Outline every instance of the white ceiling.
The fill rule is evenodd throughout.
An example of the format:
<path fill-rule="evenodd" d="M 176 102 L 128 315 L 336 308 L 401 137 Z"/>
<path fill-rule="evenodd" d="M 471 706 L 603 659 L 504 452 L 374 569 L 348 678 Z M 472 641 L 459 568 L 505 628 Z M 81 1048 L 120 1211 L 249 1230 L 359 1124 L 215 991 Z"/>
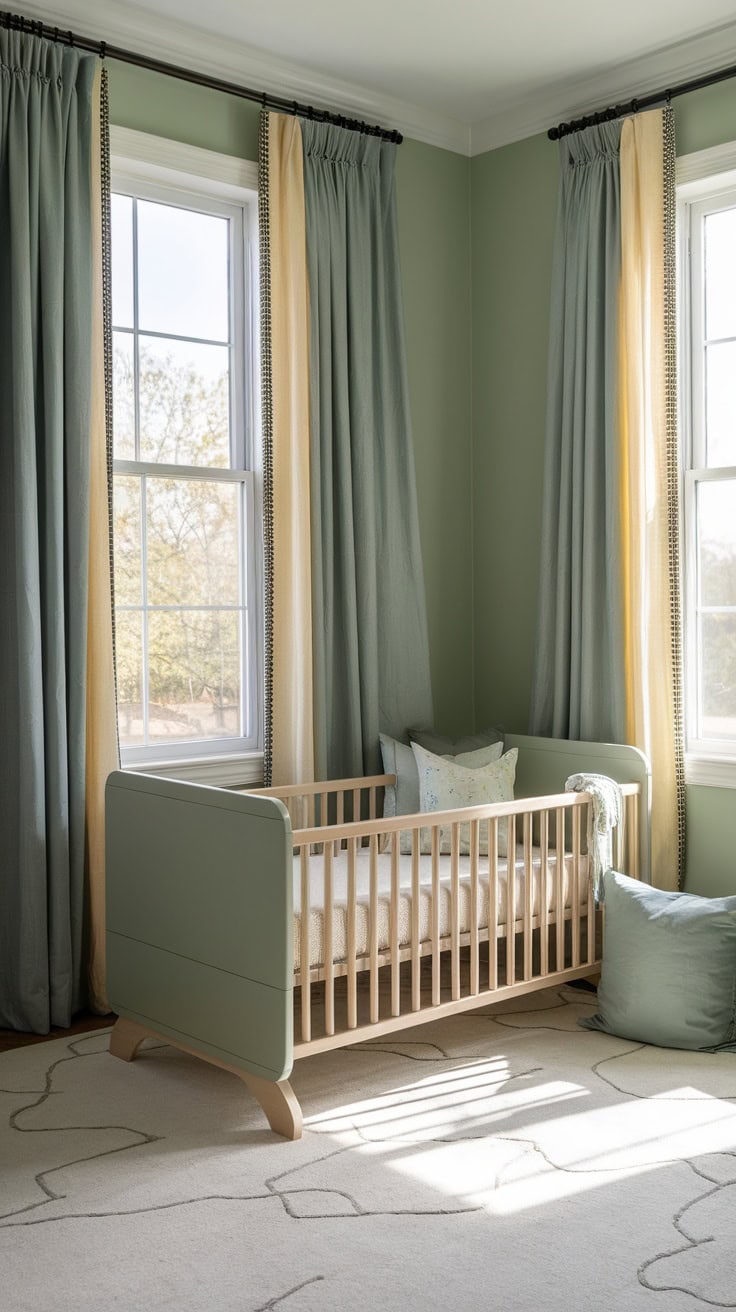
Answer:
<path fill-rule="evenodd" d="M 730 0 L 684 0 L 558 0 L 554 5 L 545 0 L 371 0 L 370 7 L 334 0 L 182 0 L 64 0 L 22 4 L 23 13 L 74 26 L 79 31 L 251 85 L 388 122 L 413 136 L 471 154 L 542 129 L 559 119 L 639 93 L 650 91 L 736 60 L 736 5 Z"/>

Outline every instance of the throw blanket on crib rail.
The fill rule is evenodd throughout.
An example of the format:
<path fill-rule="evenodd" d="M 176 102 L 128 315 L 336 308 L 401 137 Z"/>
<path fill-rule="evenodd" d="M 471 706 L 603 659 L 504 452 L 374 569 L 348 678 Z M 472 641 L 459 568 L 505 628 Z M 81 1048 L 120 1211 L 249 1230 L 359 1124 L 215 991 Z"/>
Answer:
<path fill-rule="evenodd" d="M 603 900 L 603 874 L 612 868 L 613 854 L 613 829 L 621 820 L 623 809 L 622 793 L 619 784 L 607 776 L 595 773 L 578 773 L 570 776 L 565 782 L 565 791 L 589 792 L 593 800 L 589 811 L 587 842 L 596 906 Z"/>

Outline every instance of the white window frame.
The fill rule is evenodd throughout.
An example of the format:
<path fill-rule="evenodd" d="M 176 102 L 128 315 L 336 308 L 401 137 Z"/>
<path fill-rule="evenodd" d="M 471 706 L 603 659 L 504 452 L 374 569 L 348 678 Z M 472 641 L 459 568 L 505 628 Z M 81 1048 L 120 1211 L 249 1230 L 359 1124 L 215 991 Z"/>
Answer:
<path fill-rule="evenodd" d="M 146 467 L 151 475 L 220 479 L 245 484 L 245 524 L 249 530 L 247 595 L 254 600 L 249 615 L 248 664 L 256 682 L 253 706 L 255 720 L 253 737 L 235 748 L 229 739 L 182 743 L 161 750 L 154 746 L 122 750 L 123 767 L 188 780 L 230 786 L 262 783 L 263 753 L 263 613 L 262 470 L 260 454 L 259 357 L 257 164 L 112 125 L 111 130 L 111 190 L 187 206 L 200 203 L 211 212 L 231 218 L 231 249 L 236 285 L 244 288 L 245 305 L 233 305 L 231 332 L 235 343 L 235 358 L 245 359 L 245 378 L 236 369 L 231 377 L 231 402 L 234 421 L 236 470 L 198 469 L 157 464 Z M 146 472 L 140 462 L 115 461 L 115 473 Z"/>
<path fill-rule="evenodd" d="M 705 467 L 705 393 L 701 352 L 693 352 L 694 324 L 703 324 L 703 280 L 696 275 L 702 264 L 702 216 L 720 209 L 736 207 L 736 142 L 680 157 L 677 164 L 679 396 L 683 476 L 681 492 L 681 535 L 683 570 L 683 635 L 685 674 L 686 779 L 691 784 L 736 788 L 736 740 L 720 742 L 696 737 L 696 700 L 698 695 L 697 586 L 696 500 L 698 484 L 736 478 L 736 467 Z"/>

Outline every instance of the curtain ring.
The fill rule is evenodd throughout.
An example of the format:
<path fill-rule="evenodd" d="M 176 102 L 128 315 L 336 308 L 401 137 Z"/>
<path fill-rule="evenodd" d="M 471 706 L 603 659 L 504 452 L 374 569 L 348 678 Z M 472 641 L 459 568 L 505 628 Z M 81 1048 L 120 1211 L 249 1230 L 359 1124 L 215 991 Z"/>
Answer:
<path fill-rule="evenodd" d="M 291 111 L 294 117 L 298 115 L 298 103 L 295 99 L 292 103 L 292 109 Z"/>
<path fill-rule="evenodd" d="M 100 43 L 100 51 L 99 53 L 100 59 L 104 61 L 106 56 L 106 43 L 103 39 Z"/>
<path fill-rule="evenodd" d="M 71 49 L 74 47 L 74 34 L 70 29 L 67 34 L 68 38 L 68 43 Z"/>

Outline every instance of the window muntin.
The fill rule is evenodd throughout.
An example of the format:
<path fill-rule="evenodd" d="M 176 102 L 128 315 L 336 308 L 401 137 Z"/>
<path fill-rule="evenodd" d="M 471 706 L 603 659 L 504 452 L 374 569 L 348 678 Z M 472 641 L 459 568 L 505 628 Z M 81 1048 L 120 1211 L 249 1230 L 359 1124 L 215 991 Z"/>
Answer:
<path fill-rule="evenodd" d="M 117 185 L 112 203 L 114 506 L 116 622 L 119 728 L 124 763 L 189 759 L 258 748 L 255 588 L 257 579 L 254 475 L 246 467 L 248 417 L 253 408 L 245 386 L 255 372 L 245 354 L 248 340 L 246 243 L 249 239 L 247 208 L 148 182 Z"/>
<path fill-rule="evenodd" d="M 683 423 L 685 478 L 683 516 L 685 552 L 686 725 L 688 753 L 695 757 L 736 759 L 736 190 L 736 186 L 686 203 L 682 210 L 684 279 L 681 311 L 683 375 Z"/>

